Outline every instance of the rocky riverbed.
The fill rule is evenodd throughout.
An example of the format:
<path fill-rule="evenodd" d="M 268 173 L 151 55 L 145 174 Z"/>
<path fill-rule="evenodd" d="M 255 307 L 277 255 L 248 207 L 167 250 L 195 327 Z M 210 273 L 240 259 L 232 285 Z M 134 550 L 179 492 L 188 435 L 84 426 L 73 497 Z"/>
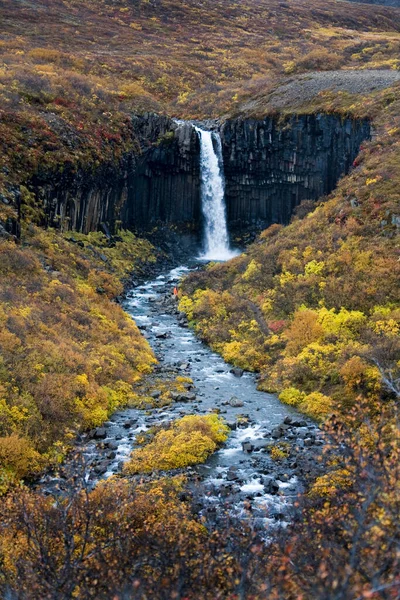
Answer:
<path fill-rule="evenodd" d="M 217 519 L 229 513 L 252 521 L 261 528 L 284 524 L 289 521 L 294 499 L 302 489 L 304 480 L 312 470 L 323 444 L 321 433 L 316 424 L 280 402 L 276 396 L 258 391 L 256 387 L 257 376 L 232 367 L 200 341 L 188 327 L 185 316 L 179 313 L 173 291 L 180 278 L 190 271 L 188 267 L 180 267 L 131 289 L 124 300 L 124 308 L 134 319 L 153 348 L 159 362 L 150 378 L 149 402 L 138 408 L 128 408 L 118 412 L 104 425 L 80 437 L 77 441 L 77 449 L 85 461 L 86 479 L 93 485 L 101 479 L 120 473 L 124 464 L 137 444 L 137 436 L 150 429 L 189 414 L 204 414 L 216 412 L 223 416 L 232 431 L 228 440 L 205 464 L 184 470 L 189 480 L 189 492 L 193 497 L 195 509 L 210 519 Z M 72 458 L 57 476 L 49 474 L 42 478 L 40 486 L 49 493 L 65 488 L 75 464 Z M 170 404 L 160 407 L 161 390 L 157 389 L 157 383 L 178 377 L 184 378 L 184 391 L 169 391 Z M 160 473 L 154 473 L 146 478 L 158 478 Z"/>

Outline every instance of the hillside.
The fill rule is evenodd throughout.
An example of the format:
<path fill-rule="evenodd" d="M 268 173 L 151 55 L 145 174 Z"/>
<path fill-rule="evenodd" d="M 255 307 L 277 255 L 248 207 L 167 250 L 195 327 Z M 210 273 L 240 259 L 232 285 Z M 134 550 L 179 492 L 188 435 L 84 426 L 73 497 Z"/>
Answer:
<path fill-rule="evenodd" d="M 135 149 L 130 123 L 130 113 L 149 110 L 182 117 L 213 117 L 234 110 L 245 97 L 253 96 L 285 75 L 321 69 L 395 69 L 399 67 L 400 29 L 400 11 L 361 4 L 356 8 L 347 2 L 279 2 L 275 0 L 262 0 L 239 6 L 226 0 L 199 2 L 130 2 L 126 0 L 93 2 L 57 0 L 51 1 L 1 0 L 0 5 L 0 133 L 2 153 L 0 168 L 0 191 L 6 198 L 15 199 L 15 185 L 25 184 L 39 171 L 58 171 L 60 163 L 76 170 L 86 166 L 120 161 L 123 154 Z"/>

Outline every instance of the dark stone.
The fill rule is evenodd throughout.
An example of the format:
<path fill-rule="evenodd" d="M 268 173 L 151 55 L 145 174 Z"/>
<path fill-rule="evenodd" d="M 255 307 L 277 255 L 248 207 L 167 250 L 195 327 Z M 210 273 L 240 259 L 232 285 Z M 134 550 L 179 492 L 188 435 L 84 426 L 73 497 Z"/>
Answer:
<path fill-rule="evenodd" d="M 253 446 L 254 450 L 264 450 L 270 445 L 268 441 L 266 440 L 257 440 L 253 442 Z"/>
<path fill-rule="evenodd" d="M 246 442 L 242 442 L 242 450 L 245 452 L 250 453 L 252 452 L 254 448 L 253 444 L 249 441 L 244 441 Z"/>
<path fill-rule="evenodd" d="M 280 428 L 282 427 L 277 427 L 273 429 L 271 433 L 271 437 L 274 439 L 278 439 L 282 437 L 283 435 L 283 430 Z"/>
<path fill-rule="evenodd" d="M 176 401 L 181 402 L 192 402 L 196 400 L 196 394 L 192 392 L 187 392 L 183 393 L 180 393 L 175 395 L 175 397 Z M 172 398 L 172 394 L 171 392 L 171 396 Z"/>
<path fill-rule="evenodd" d="M 244 406 L 244 402 L 236 397 L 237 396 L 232 396 L 230 400 L 229 401 L 230 406 L 236 408 L 242 407 Z"/>
<path fill-rule="evenodd" d="M 266 493 L 276 495 L 279 491 L 279 485 L 277 481 L 272 477 L 266 477 L 263 482 L 264 488 Z"/>
<path fill-rule="evenodd" d="M 244 370 L 240 368 L 236 367 L 235 367 L 230 370 L 230 371 L 234 376 L 238 377 L 242 377 L 244 373 Z"/>
<path fill-rule="evenodd" d="M 117 450 L 118 448 L 118 443 L 112 440 L 110 441 L 105 442 L 104 446 L 111 450 Z"/>
<path fill-rule="evenodd" d="M 104 439 L 107 437 L 107 433 L 105 428 L 101 427 L 103 428 L 97 428 L 94 430 L 93 437 L 95 439 Z"/>
<path fill-rule="evenodd" d="M 228 470 L 226 477 L 227 481 L 235 481 L 239 480 L 239 476 L 235 468 L 234 467 L 230 467 Z"/>

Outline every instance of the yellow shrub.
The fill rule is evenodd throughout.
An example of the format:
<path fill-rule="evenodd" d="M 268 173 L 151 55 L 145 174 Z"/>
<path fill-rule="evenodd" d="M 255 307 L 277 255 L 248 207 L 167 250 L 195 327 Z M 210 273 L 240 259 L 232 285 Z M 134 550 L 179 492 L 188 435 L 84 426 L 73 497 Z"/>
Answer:
<path fill-rule="evenodd" d="M 279 398 L 283 403 L 293 406 L 297 406 L 303 401 L 305 397 L 305 393 L 293 387 L 291 387 L 284 390 L 280 393 Z"/>
<path fill-rule="evenodd" d="M 284 460 L 282 459 L 288 458 L 289 454 L 290 446 L 288 443 L 283 442 L 277 444 L 273 446 L 272 447 L 270 451 L 271 458 L 275 461 Z"/>
<path fill-rule="evenodd" d="M 150 472 L 154 470 L 166 470 L 185 467 L 189 465 L 196 464 L 203 462 L 217 449 L 218 444 L 222 443 L 228 438 L 229 428 L 214 414 L 205 416 L 187 416 L 175 422 L 169 430 L 163 430 L 156 434 L 154 438 L 148 445 L 133 452 L 131 458 L 125 469 L 129 474 Z"/>
<path fill-rule="evenodd" d="M 299 406 L 299 409 L 313 418 L 317 420 L 323 420 L 332 410 L 332 402 L 331 398 L 319 392 L 313 392 L 306 396 Z"/>
<path fill-rule="evenodd" d="M 293 320 L 289 328 L 284 332 L 288 342 L 286 349 L 287 353 L 293 356 L 295 355 L 311 343 L 320 340 L 323 336 L 323 329 L 318 320 L 318 313 L 315 311 L 307 309 L 301 309 L 295 312 Z"/>
<path fill-rule="evenodd" d="M 40 462 L 40 455 L 32 447 L 30 442 L 25 438 L 21 437 L 16 434 L 11 435 L 0 438 L 0 472 L 3 470 L 13 473 L 18 479 L 25 477 L 39 468 Z"/>
<path fill-rule="evenodd" d="M 328 473 L 316 479 L 309 492 L 310 496 L 328 497 L 334 495 L 338 491 L 342 489 L 347 488 L 351 485 L 351 476 L 349 471 L 345 469 L 339 469 L 331 473 Z"/>

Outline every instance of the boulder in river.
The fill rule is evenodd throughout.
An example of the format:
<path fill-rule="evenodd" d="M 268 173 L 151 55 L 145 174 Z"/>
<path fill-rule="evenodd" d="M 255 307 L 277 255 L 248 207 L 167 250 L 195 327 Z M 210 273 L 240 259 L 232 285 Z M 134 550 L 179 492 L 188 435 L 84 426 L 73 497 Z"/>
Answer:
<path fill-rule="evenodd" d="M 264 450 L 271 444 L 266 440 L 256 440 L 253 442 L 253 446 L 254 450 Z"/>
<path fill-rule="evenodd" d="M 277 427 L 272 430 L 271 437 L 274 439 L 278 439 L 283 436 L 283 431 L 281 427 Z"/>
<path fill-rule="evenodd" d="M 98 427 L 100 428 L 96 428 L 93 433 L 93 438 L 96 439 L 105 439 L 107 436 L 107 432 L 105 428 L 103 427 Z"/>
<path fill-rule="evenodd" d="M 118 443 L 115 441 L 111 440 L 104 443 L 105 447 L 106 447 L 110 450 L 117 450 L 118 448 Z"/>
<path fill-rule="evenodd" d="M 263 480 L 264 488 L 265 492 L 269 494 L 277 494 L 279 491 L 279 485 L 277 481 L 272 477 L 268 477 Z"/>
<path fill-rule="evenodd" d="M 165 332 L 161 333 L 157 333 L 155 337 L 158 339 L 166 339 L 170 337 L 170 333 L 168 332 Z"/>
<path fill-rule="evenodd" d="M 244 370 L 238 367 L 235 367 L 230 370 L 230 371 L 234 376 L 238 377 L 242 377 L 244 373 Z"/>
<path fill-rule="evenodd" d="M 244 406 L 244 402 L 235 396 L 232 396 L 230 400 L 229 401 L 230 406 L 236 408 L 242 407 Z"/>
<path fill-rule="evenodd" d="M 232 466 L 228 469 L 226 477 L 227 481 L 235 481 L 239 480 L 239 475 L 235 467 Z"/>
<path fill-rule="evenodd" d="M 248 441 L 244 441 L 243 443 L 242 441 L 242 450 L 245 452 L 250 453 L 253 451 L 254 447 L 252 443 L 253 442 Z"/>

